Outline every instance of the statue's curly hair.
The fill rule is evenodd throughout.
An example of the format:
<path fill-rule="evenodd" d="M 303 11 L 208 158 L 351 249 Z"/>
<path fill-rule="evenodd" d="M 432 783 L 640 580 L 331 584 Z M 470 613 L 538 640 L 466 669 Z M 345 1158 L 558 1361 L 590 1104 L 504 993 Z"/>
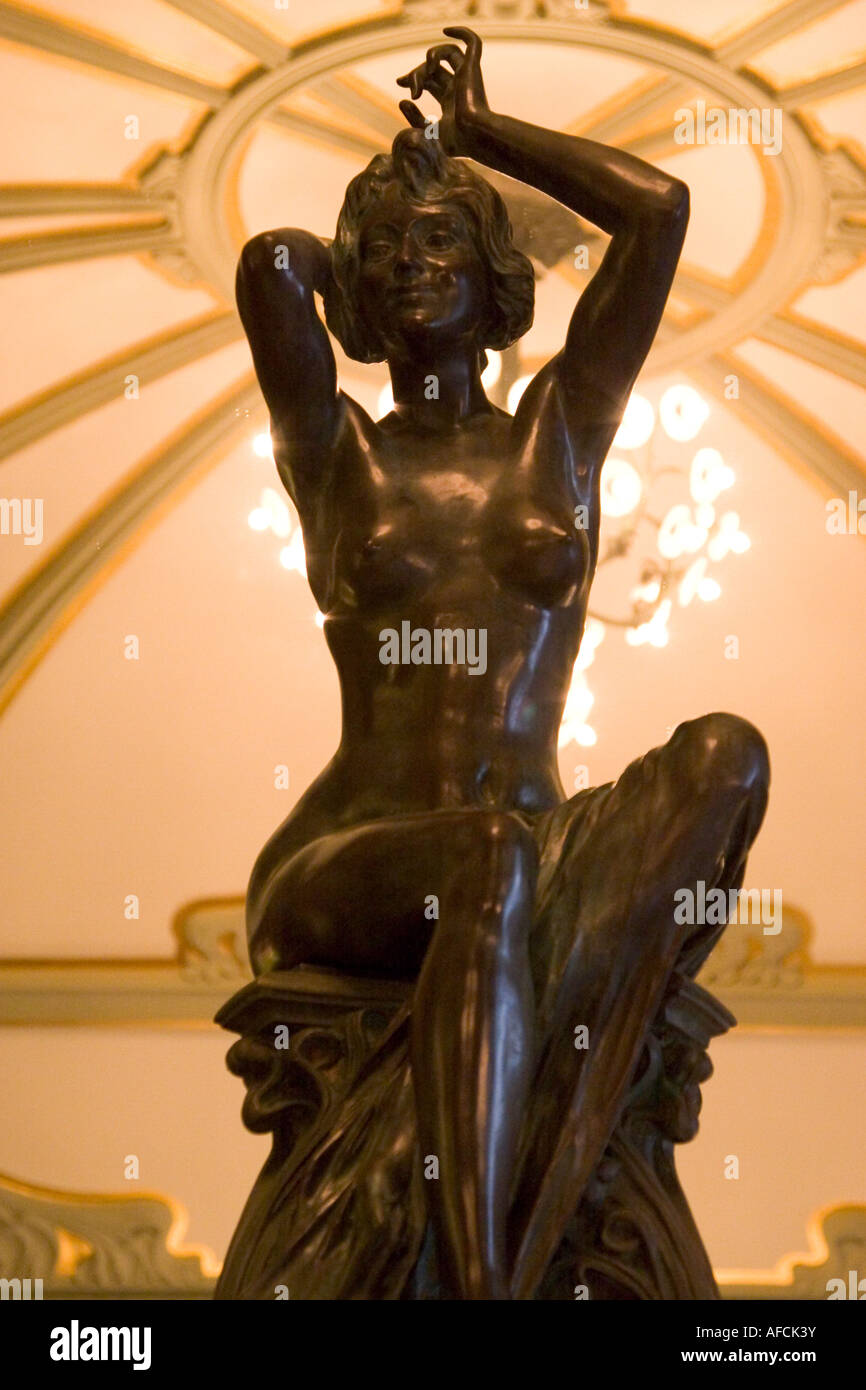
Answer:
<path fill-rule="evenodd" d="M 391 156 L 379 155 L 349 183 L 331 249 L 335 290 L 327 293 L 324 302 L 326 322 L 350 358 L 363 362 L 381 362 L 386 355 L 383 345 L 365 322 L 359 310 L 357 288 L 361 261 L 359 228 L 365 215 L 383 196 L 389 185 L 396 183 L 409 201 L 420 205 L 456 201 L 462 207 L 476 233 L 478 249 L 491 274 L 492 321 L 484 326 L 480 348 L 506 349 L 531 327 L 534 309 L 534 273 L 531 261 L 514 246 L 507 209 L 499 193 L 464 162 L 446 156 L 437 139 L 428 139 L 424 130 L 413 128 L 400 131 L 393 141 Z"/>

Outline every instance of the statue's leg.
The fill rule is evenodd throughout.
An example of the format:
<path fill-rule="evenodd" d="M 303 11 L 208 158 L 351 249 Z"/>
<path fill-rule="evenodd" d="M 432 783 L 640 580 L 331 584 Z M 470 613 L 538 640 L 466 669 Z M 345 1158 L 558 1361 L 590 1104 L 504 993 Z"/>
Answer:
<path fill-rule="evenodd" d="M 485 816 L 485 836 L 463 835 L 458 858 L 442 885 L 440 921 L 420 976 L 413 1005 L 411 1051 L 422 1156 L 439 1158 L 439 1180 L 427 1184 L 439 1255 L 440 1278 L 446 1298 L 492 1300 L 510 1298 L 505 1245 L 506 1214 L 533 1061 L 533 1006 L 527 937 L 533 913 L 537 855 L 530 834 L 511 816 Z"/>
<path fill-rule="evenodd" d="M 436 1236 L 443 1293 L 459 1300 L 508 1298 L 505 1245 L 507 1209 L 531 1069 L 533 1065 L 533 1003 L 527 944 L 534 908 L 538 853 L 532 835 L 515 815 L 480 811 L 440 811 L 378 821 L 323 837 L 297 852 L 275 875 L 251 913 L 251 953 L 258 969 L 288 969 L 305 961 L 382 974 L 419 975 L 412 1007 L 411 1053 L 421 1157 L 438 1159 L 438 1177 L 424 1184 Z"/>
<path fill-rule="evenodd" d="M 742 884 L 746 856 L 766 808 L 769 767 L 765 743 L 753 726 L 731 715 L 715 714 L 680 725 L 668 743 L 633 763 L 613 787 L 601 789 L 596 803 L 575 798 L 576 834 L 562 836 L 562 856 L 553 873 L 542 873 L 541 919 L 533 930 L 539 1014 L 540 1058 L 532 1089 L 532 1116 L 524 1139 L 519 1186 L 512 1213 L 513 1286 L 517 1297 L 531 1297 L 615 1125 L 649 1028 L 673 968 L 696 969 L 724 926 L 680 924 L 675 920 L 676 892 L 698 882 L 725 890 Z M 577 1028 L 585 1028 L 586 1047 L 575 1045 Z M 542 969 L 545 956 L 556 968 Z"/>

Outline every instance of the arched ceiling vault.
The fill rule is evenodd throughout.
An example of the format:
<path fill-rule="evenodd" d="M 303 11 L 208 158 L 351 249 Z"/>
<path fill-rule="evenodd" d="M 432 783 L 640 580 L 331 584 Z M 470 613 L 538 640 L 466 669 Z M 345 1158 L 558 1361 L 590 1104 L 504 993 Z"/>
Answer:
<path fill-rule="evenodd" d="M 704 199 L 720 171 L 717 147 L 684 151 L 675 139 L 676 113 L 697 103 L 780 109 L 784 134 L 776 155 L 744 149 L 741 175 L 726 173 L 719 184 L 719 217 L 737 176 L 744 180 L 738 226 L 748 232 L 735 255 L 706 216 L 691 236 L 647 372 L 684 374 L 721 400 L 726 377 L 738 374 L 740 415 L 832 496 L 863 486 L 863 463 L 828 419 L 745 360 L 739 349 L 752 339 L 861 388 L 866 384 L 866 359 L 860 337 L 802 308 L 807 292 L 847 284 L 866 312 L 866 159 L 838 100 L 862 98 L 866 83 L 866 13 L 852 0 L 796 0 L 768 5 L 736 0 L 724 25 L 701 0 L 690 6 L 561 0 L 409 0 L 390 6 L 331 0 L 316 6 L 265 6 L 253 0 L 143 0 L 137 33 L 97 0 L 46 0 L 37 8 L 0 4 L 0 64 L 46 63 L 61 87 L 69 73 L 94 73 L 121 85 L 130 113 L 152 92 L 172 98 L 180 135 L 151 143 L 116 177 L 2 183 L 0 196 L 0 271 L 38 276 L 54 268 L 133 255 L 172 286 L 206 291 L 212 306 L 127 343 L 14 398 L 0 418 L 0 463 L 116 399 L 131 373 L 144 388 L 241 340 L 230 292 L 237 253 L 246 235 L 286 220 L 291 168 L 319 157 L 321 234 L 329 234 L 347 177 L 385 149 L 401 125 L 393 79 L 406 52 L 421 52 L 446 22 L 470 21 L 485 39 L 489 91 L 509 91 L 519 66 L 537 74 L 535 119 L 619 145 L 656 162 L 689 160 L 684 175 Z M 56 635 L 169 504 L 264 413 L 254 380 L 247 374 L 216 395 L 77 517 L 6 594 L 0 614 L 0 707 L 8 703 Z M 584 237 L 597 264 L 601 239 L 539 195 L 505 189 L 541 273 L 575 294 L 586 274 L 573 268 L 573 242 Z M 560 327 L 542 314 L 526 362 L 543 361 Z M 577 80 L 570 108 L 558 65 L 560 57 L 598 94 L 587 106 Z M 279 176 L 262 177 L 282 146 Z M 550 99 L 538 100 L 551 73 Z"/>

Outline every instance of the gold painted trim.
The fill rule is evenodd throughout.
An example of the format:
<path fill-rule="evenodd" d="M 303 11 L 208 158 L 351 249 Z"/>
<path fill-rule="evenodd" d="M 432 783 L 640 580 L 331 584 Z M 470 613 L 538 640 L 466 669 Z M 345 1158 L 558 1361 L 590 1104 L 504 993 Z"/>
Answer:
<path fill-rule="evenodd" d="M 822 1206 L 809 1216 L 806 1227 L 808 1250 L 783 1255 L 771 1269 L 739 1268 L 722 1268 L 716 1271 L 716 1279 L 724 1298 L 726 1290 L 736 1287 L 743 1297 L 749 1298 L 748 1290 L 765 1290 L 764 1298 L 778 1297 L 781 1290 L 793 1290 L 798 1280 L 798 1270 L 807 1276 L 820 1270 L 827 1272 L 828 1278 L 839 1277 L 839 1271 L 834 1275 L 832 1261 L 834 1252 L 826 1237 L 826 1225 L 835 1216 L 851 1216 L 866 1228 L 866 1206 L 858 1203 L 833 1203 Z"/>
<path fill-rule="evenodd" d="M 219 438 L 208 443 L 166 493 L 153 502 L 145 514 L 72 595 L 65 598 L 61 607 L 0 688 L 0 716 L 4 712 L 40 663 L 90 599 L 160 523 L 198 484 L 223 456 L 239 426 L 227 414 Z M 252 411 L 259 392 L 253 376 L 249 374 L 214 400 L 208 401 L 194 417 L 189 418 L 81 517 L 71 531 L 58 542 L 35 571 L 25 575 L 6 597 L 0 611 L 0 626 L 14 605 L 37 586 L 51 566 L 55 566 L 74 542 L 81 539 L 89 526 L 110 515 L 117 505 L 163 459 L 182 446 L 186 438 L 213 421 L 233 403 L 249 399 Z"/>
<path fill-rule="evenodd" d="M 827 445 L 852 472 L 852 481 L 861 487 L 866 476 L 866 460 L 854 453 L 848 444 L 790 396 L 778 389 L 769 378 L 737 355 L 739 348 L 735 345 L 729 352 L 714 355 L 706 365 L 711 370 L 715 360 L 723 369 L 719 376 L 732 372 L 746 380 L 779 410 L 785 412 Z M 757 422 L 753 416 L 749 421 L 750 427 L 755 429 L 793 464 L 799 476 L 823 484 L 828 497 L 837 495 L 845 480 L 831 483 L 827 477 L 817 478 L 815 469 L 803 463 L 802 455 L 797 448 L 791 445 L 769 423 Z M 741 410 L 744 401 L 739 397 Z"/>
<path fill-rule="evenodd" d="M 198 1259 L 203 1277 L 207 1279 L 217 1279 L 223 1265 L 211 1248 L 201 1243 L 185 1243 L 183 1238 L 189 1226 L 189 1213 L 185 1205 L 170 1194 L 149 1190 L 126 1194 L 105 1192 L 83 1193 L 32 1184 L 0 1172 L 0 1196 L 4 1189 L 33 1202 L 50 1202 L 84 1211 L 102 1206 L 120 1207 L 145 1201 L 151 1201 L 169 1210 L 171 1221 L 164 1242 L 165 1249 L 172 1257 L 181 1259 L 191 1257 Z M 59 1270 L 55 1272 L 65 1274 L 73 1271 Z"/>
<path fill-rule="evenodd" d="M 252 980 L 247 951 L 243 897 L 217 896 L 188 902 L 176 912 L 171 926 L 178 945 L 174 957 L 136 958 L 23 958 L 0 961 L 0 1025 L 35 1026 L 63 1025 L 206 1026 L 229 996 Z M 781 938 L 765 938 L 749 924 L 732 923 L 699 976 L 699 983 L 716 995 L 739 1019 L 739 1032 L 860 1034 L 866 1027 L 866 964 L 817 964 L 810 959 L 809 943 L 815 934 L 810 917 L 790 905 L 785 912 Z"/>
<path fill-rule="evenodd" d="M 127 374 L 134 373 L 142 384 L 150 384 L 239 340 L 242 332 L 237 316 L 215 308 L 191 320 L 186 320 L 99 360 L 81 371 L 60 379 L 44 390 L 28 397 L 0 415 L 0 462 L 49 434 L 121 398 L 123 380 Z"/>

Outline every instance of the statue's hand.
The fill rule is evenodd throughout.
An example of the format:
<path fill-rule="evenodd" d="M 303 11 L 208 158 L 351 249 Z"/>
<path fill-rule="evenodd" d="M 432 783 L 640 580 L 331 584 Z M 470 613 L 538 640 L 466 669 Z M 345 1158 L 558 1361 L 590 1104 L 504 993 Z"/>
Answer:
<path fill-rule="evenodd" d="M 416 101 L 427 89 L 441 105 L 442 113 L 439 123 L 439 137 L 447 155 L 472 155 L 474 119 L 481 113 L 489 110 L 484 89 L 480 63 L 482 41 L 474 31 L 464 27 L 452 26 L 442 30 L 446 35 L 462 40 L 466 45 L 465 52 L 456 44 L 441 44 L 428 49 L 425 62 L 397 80 L 398 84 L 409 88 Z M 428 123 L 414 101 L 402 100 L 399 109 L 414 128 L 425 129 Z"/>

